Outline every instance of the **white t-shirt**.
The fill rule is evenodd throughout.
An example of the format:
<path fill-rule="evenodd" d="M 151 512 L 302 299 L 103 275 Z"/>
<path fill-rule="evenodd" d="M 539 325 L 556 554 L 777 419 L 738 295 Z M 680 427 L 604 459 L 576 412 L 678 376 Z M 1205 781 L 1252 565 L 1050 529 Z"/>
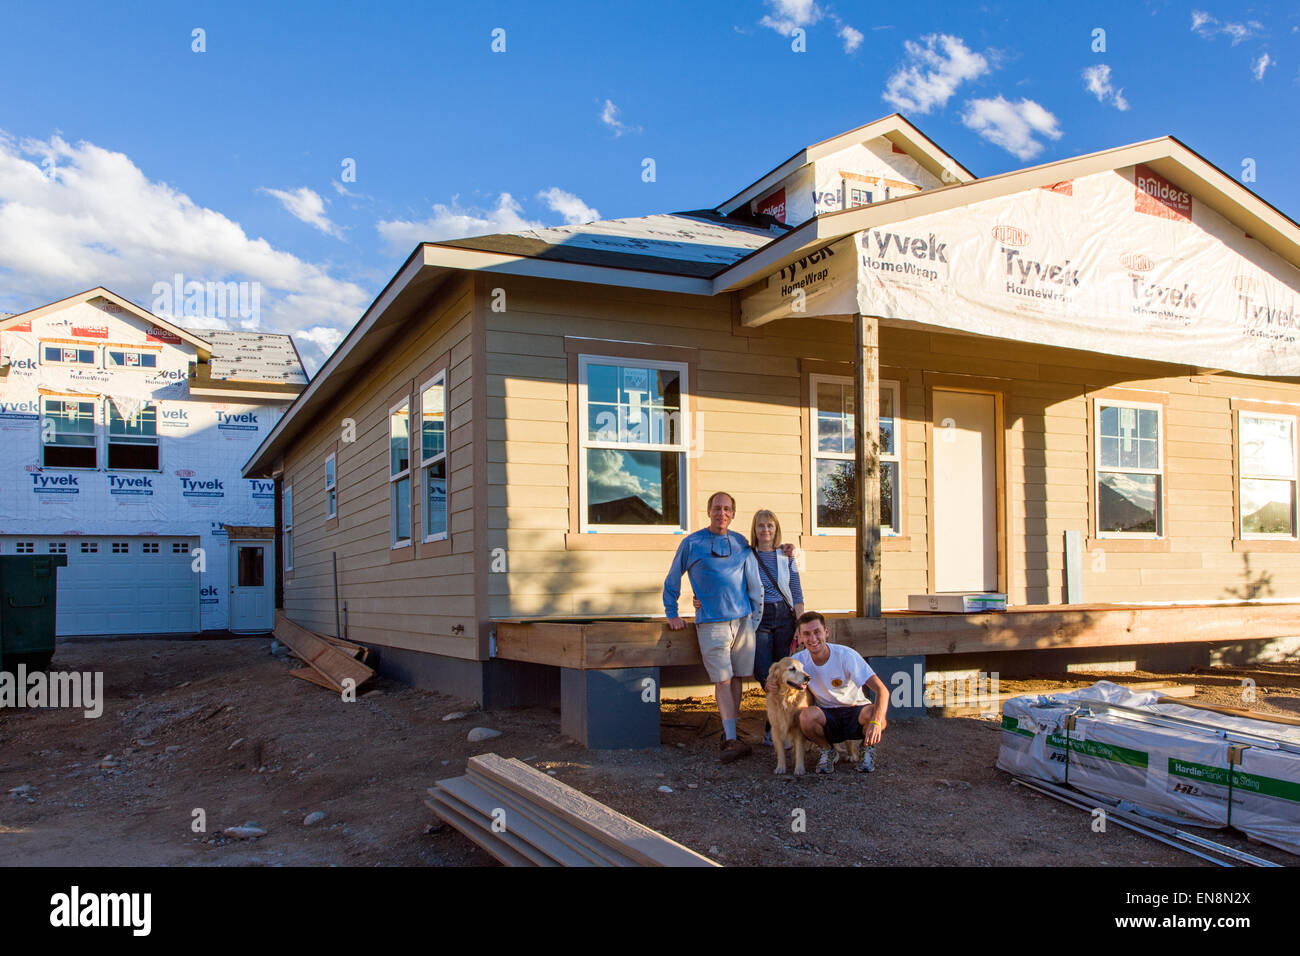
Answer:
<path fill-rule="evenodd" d="M 863 705 L 869 702 L 862 688 L 875 673 L 857 651 L 847 646 L 827 643 L 831 655 L 824 665 L 819 666 L 813 662 L 809 651 L 805 649 L 797 652 L 794 657 L 802 663 L 811 680 L 809 687 L 817 705 L 834 707 Z"/>

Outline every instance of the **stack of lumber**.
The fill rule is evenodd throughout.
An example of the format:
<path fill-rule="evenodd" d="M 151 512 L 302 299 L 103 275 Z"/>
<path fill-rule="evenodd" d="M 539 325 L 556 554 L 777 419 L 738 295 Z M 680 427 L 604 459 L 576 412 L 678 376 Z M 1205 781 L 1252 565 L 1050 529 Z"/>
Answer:
<path fill-rule="evenodd" d="M 425 802 L 437 815 L 506 866 L 719 866 L 715 862 L 675 842 L 516 759 L 487 754 L 470 757 L 466 775 L 438 781 Z"/>
<path fill-rule="evenodd" d="M 282 610 L 277 610 L 274 636 L 308 666 L 290 671 L 291 676 L 302 679 L 339 693 L 344 692 L 344 681 L 350 679 L 352 689 L 356 690 L 373 677 L 375 672 L 363 662 L 369 655 L 368 648 L 337 638 L 327 637 L 308 630 L 288 619 Z"/>

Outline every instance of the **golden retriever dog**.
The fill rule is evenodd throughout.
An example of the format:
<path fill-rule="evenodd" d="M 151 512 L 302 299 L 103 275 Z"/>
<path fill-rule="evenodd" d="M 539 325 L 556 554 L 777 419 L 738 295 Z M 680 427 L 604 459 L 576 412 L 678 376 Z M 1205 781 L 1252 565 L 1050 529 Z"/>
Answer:
<path fill-rule="evenodd" d="M 777 681 L 777 689 L 767 693 L 766 707 L 777 763 L 774 773 L 779 775 L 787 773 L 786 740 L 793 740 L 795 754 L 794 775 L 805 775 L 805 753 L 806 739 L 799 726 L 799 713 L 801 709 L 813 705 L 813 699 L 808 687 L 810 678 L 799 661 L 792 657 L 785 657 L 771 666 L 768 677 Z"/>

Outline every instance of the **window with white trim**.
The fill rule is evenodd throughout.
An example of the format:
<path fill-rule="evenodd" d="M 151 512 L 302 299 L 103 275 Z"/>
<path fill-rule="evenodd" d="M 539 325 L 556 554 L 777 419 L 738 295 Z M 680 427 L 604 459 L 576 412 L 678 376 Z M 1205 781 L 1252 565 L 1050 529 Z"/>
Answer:
<path fill-rule="evenodd" d="M 93 400 L 54 398 L 44 398 L 42 405 L 42 466 L 54 468 L 82 468 L 93 469 L 97 467 L 97 444 L 95 410 L 97 402 Z"/>
<path fill-rule="evenodd" d="M 438 372 L 420 391 L 421 428 L 420 433 L 420 464 L 423 499 L 423 540 L 427 542 L 446 539 L 448 532 L 448 496 L 446 434 L 446 370 Z"/>
<path fill-rule="evenodd" d="M 172 542 L 172 553 L 185 555 L 189 553 L 185 542 Z"/>
<path fill-rule="evenodd" d="M 813 490 L 812 529 L 814 534 L 853 534 L 856 530 L 856 498 L 854 426 L 854 386 L 852 378 L 812 375 L 810 379 L 810 486 Z M 900 404 L 900 384 L 893 381 L 881 381 L 879 391 L 880 528 L 883 535 L 897 535 L 900 529 L 899 494 L 900 459 L 897 437 L 897 421 Z"/>
<path fill-rule="evenodd" d="M 390 408 L 390 473 L 389 477 L 390 495 L 390 548 L 409 546 L 411 542 L 410 440 L 409 417 L 409 399 Z"/>
<path fill-rule="evenodd" d="M 48 545 L 48 552 L 51 554 L 67 554 L 67 542 L 50 542 Z"/>
<path fill-rule="evenodd" d="M 325 480 L 326 518 L 335 518 L 337 514 L 336 465 L 336 455 L 332 452 L 325 461 Z"/>
<path fill-rule="evenodd" d="M 127 554 L 130 550 L 129 542 L 112 542 L 112 554 Z"/>
<path fill-rule="evenodd" d="M 1120 537 L 1157 538 L 1163 534 L 1163 450 L 1162 427 L 1163 405 L 1153 404 L 1095 398 L 1096 526 L 1098 537 Z"/>
<path fill-rule="evenodd" d="M 107 466 L 109 470 L 159 470 L 159 439 L 157 429 L 157 407 L 154 403 L 144 402 L 133 408 L 119 409 L 117 403 L 111 399 L 106 399 L 108 430 L 108 443 Z"/>
<path fill-rule="evenodd" d="M 292 570 L 294 566 L 293 537 L 293 508 L 292 487 L 290 483 L 283 486 L 282 499 L 282 514 L 284 561 L 285 571 Z"/>
<path fill-rule="evenodd" d="M 98 542 L 83 542 L 80 543 L 81 554 L 91 554 L 98 553 Z"/>
<path fill-rule="evenodd" d="M 142 553 L 149 554 L 156 554 L 160 553 L 160 545 L 156 542 L 144 542 L 142 545 Z"/>
<path fill-rule="evenodd" d="M 145 350 L 136 350 L 116 348 L 105 348 L 105 367 L 109 369 L 126 368 L 136 368 L 153 369 L 157 368 L 158 356 L 156 352 Z"/>
<path fill-rule="evenodd" d="M 1296 538 L 1297 483 L 1296 416 L 1240 410 L 1238 414 L 1239 458 L 1239 523 L 1241 538 Z"/>
<path fill-rule="evenodd" d="M 32 541 L 20 541 L 16 543 L 16 553 L 23 554 L 35 554 L 35 543 Z"/>
<path fill-rule="evenodd" d="M 66 365 L 86 367 L 98 367 L 98 348 L 87 346 L 59 344 L 51 344 L 41 343 L 41 365 Z"/>
<path fill-rule="evenodd" d="M 680 363 L 581 355 L 579 359 L 580 507 L 582 532 L 678 532 L 686 529 L 688 430 L 686 426 L 689 390 L 687 365 Z"/>

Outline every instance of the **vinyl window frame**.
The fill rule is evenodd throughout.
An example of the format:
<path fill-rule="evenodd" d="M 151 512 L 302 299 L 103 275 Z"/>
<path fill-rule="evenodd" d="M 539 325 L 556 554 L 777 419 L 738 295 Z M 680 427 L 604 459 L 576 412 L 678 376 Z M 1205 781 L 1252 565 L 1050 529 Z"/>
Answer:
<path fill-rule="evenodd" d="M 333 519 L 337 517 L 337 455 L 333 452 L 326 457 L 324 466 L 326 519 Z"/>
<path fill-rule="evenodd" d="M 1252 543 L 1274 542 L 1280 545 L 1300 543 L 1300 461 L 1297 456 L 1300 443 L 1300 415 L 1293 411 L 1273 410 L 1256 403 L 1241 405 L 1233 404 L 1234 507 L 1234 541 Z M 1263 475 L 1247 474 L 1241 445 L 1243 436 L 1242 417 L 1267 418 L 1290 421 L 1291 425 L 1291 452 L 1292 470 L 1290 479 Z M 1292 485 L 1291 534 L 1253 532 L 1245 532 L 1243 526 L 1243 507 L 1242 482 L 1251 479 L 1282 481 L 1289 480 Z"/>
<path fill-rule="evenodd" d="M 389 430 L 385 459 L 387 465 L 390 509 L 390 551 L 411 547 L 414 541 L 413 526 L 413 508 L 411 454 L 411 397 L 407 393 L 402 399 L 389 407 L 387 419 Z M 394 434 L 393 429 L 394 418 L 405 408 L 407 424 L 407 451 L 405 468 L 394 472 L 392 458 Z M 397 523 L 398 510 L 397 506 L 403 478 L 406 480 L 407 516 L 407 534 L 405 538 L 399 538 Z"/>
<path fill-rule="evenodd" d="M 106 449 L 101 457 L 99 434 L 101 413 L 100 404 L 96 396 L 41 395 L 39 399 L 40 403 L 40 428 L 38 436 L 40 450 L 38 460 L 41 468 L 55 470 L 100 471 L 106 463 Z M 57 441 L 45 441 L 47 414 L 47 406 L 50 402 L 62 405 L 88 405 L 91 409 L 92 435 L 93 441 L 90 445 L 80 444 L 62 444 Z M 66 465 L 50 464 L 46 462 L 45 449 L 50 447 L 75 448 L 92 448 L 94 452 L 94 465 Z M 59 433 L 56 427 L 54 434 L 57 439 Z M 52 416 L 56 421 L 63 416 Z"/>
<path fill-rule="evenodd" d="M 450 533 L 450 472 L 449 449 L 450 442 L 448 373 L 446 368 L 440 368 L 419 387 L 416 393 L 419 406 L 419 469 L 420 473 L 419 516 L 421 530 L 420 541 L 425 544 L 448 540 Z M 443 401 L 442 413 L 443 427 L 442 450 L 426 458 L 424 454 L 423 429 L 425 396 L 428 390 L 441 385 Z M 447 487 L 447 499 L 444 503 L 444 531 L 431 535 L 427 534 L 428 522 L 428 486 L 430 469 L 439 463 L 443 464 L 444 475 L 442 480 Z M 411 428 L 410 443 L 415 443 L 416 430 Z M 415 462 L 415 457 L 411 454 L 410 460 Z"/>
<path fill-rule="evenodd" d="M 1092 501 L 1090 520 L 1097 541 L 1166 541 L 1167 517 L 1166 511 L 1167 483 L 1165 462 L 1166 458 L 1166 402 L 1102 396 L 1090 396 L 1091 408 L 1091 434 L 1090 448 L 1093 465 L 1090 476 Z M 1131 408 L 1156 411 L 1157 415 L 1157 469 L 1145 469 L 1138 467 L 1108 467 L 1103 464 L 1101 453 L 1102 428 L 1101 427 L 1102 407 Z M 1102 530 L 1100 516 L 1101 497 L 1100 492 L 1102 474 L 1123 474 L 1154 475 L 1158 478 L 1156 495 L 1157 509 L 1155 532 L 1119 532 Z"/>
<path fill-rule="evenodd" d="M 46 341 L 38 341 L 39 364 L 63 367 L 78 368 L 102 368 L 104 360 L 101 350 L 102 346 L 97 344 L 93 345 L 80 343 L 74 344 Z M 45 352 L 48 347 L 58 349 L 62 352 L 68 350 L 89 351 L 92 356 L 91 362 L 71 361 L 65 361 L 61 359 L 47 359 Z"/>
<path fill-rule="evenodd" d="M 293 538 L 293 503 L 292 484 L 287 482 L 283 485 L 282 496 L 282 531 L 284 554 L 284 572 L 290 572 L 294 569 Z"/>
<path fill-rule="evenodd" d="M 157 372 L 159 368 L 158 361 L 159 351 L 128 346 L 103 346 L 103 368 L 110 371 L 131 370 Z M 147 365 L 140 363 L 133 365 L 125 362 L 125 354 L 134 354 L 143 357 L 147 355 L 153 357 L 154 365 Z M 117 364 L 111 357 L 111 352 L 123 352 L 124 364 Z"/>
<path fill-rule="evenodd" d="M 817 470 L 819 460 L 856 461 L 855 453 L 830 453 L 821 451 L 818 447 L 819 438 L 817 392 L 818 384 L 831 384 L 846 387 L 851 394 L 855 384 L 852 377 L 815 372 L 808 374 L 808 403 L 809 509 L 810 533 L 818 537 L 856 536 L 856 528 L 822 528 L 818 523 L 818 493 Z M 881 524 L 881 538 L 901 538 L 903 534 L 902 502 L 903 490 L 902 454 L 900 448 L 902 437 L 902 381 L 882 378 L 877 381 L 881 392 L 890 390 L 893 401 L 893 452 L 887 454 L 882 451 L 879 456 L 880 463 L 893 463 L 893 523 L 888 526 Z"/>
<path fill-rule="evenodd" d="M 117 411 L 110 398 L 104 398 L 103 423 L 105 437 L 103 461 L 103 470 L 116 472 L 121 471 L 159 473 L 163 471 L 161 435 L 158 430 L 160 418 L 160 403 L 153 401 L 143 401 L 141 407 L 141 414 L 147 409 L 152 409 L 154 416 L 154 434 L 151 441 L 140 440 L 130 441 L 115 441 L 111 430 L 112 416 Z M 157 448 L 158 460 L 157 466 L 153 468 L 134 468 L 112 467 L 109 462 L 110 449 L 113 444 L 128 446 L 147 446 Z M 143 439 L 149 436 L 138 436 Z M 118 436 L 128 438 L 133 436 Z"/>

